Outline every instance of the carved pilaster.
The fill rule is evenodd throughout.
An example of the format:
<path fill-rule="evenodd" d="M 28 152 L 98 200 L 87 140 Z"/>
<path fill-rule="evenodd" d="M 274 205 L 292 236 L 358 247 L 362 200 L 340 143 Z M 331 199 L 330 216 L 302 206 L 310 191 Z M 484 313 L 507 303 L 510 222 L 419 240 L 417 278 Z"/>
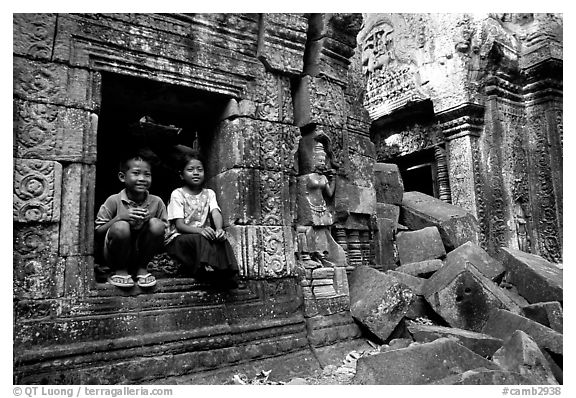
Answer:
<path fill-rule="evenodd" d="M 446 159 L 446 150 L 438 145 L 435 149 L 435 156 L 437 168 L 437 181 L 439 188 L 439 199 L 440 199 L 448 203 L 452 203 L 451 198 L 451 192 L 450 188 L 449 181 L 448 167 Z"/>

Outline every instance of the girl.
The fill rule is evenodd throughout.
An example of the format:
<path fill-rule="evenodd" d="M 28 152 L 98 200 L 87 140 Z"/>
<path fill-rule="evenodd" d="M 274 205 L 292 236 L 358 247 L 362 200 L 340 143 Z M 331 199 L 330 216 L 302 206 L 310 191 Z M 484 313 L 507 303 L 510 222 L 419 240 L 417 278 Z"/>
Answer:
<path fill-rule="evenodd" d="M 184 265 L 191 276 L 197 279 L 211 282 L 225 288 L 246 287 L 238 285 L 238 266 L 231 246 L 222 227 L 223 223 L 220 209 L 218 205 L 214 191 L 203 187 L 204 179 L 204 170 L 203 163 L 196 153 L 188 153 L 184 155 L 183 167 L 180 174 L 184 186 L 173 191 L 167 208 L 168 214 L 169 227 L 166 239 L 166 249 L 168 254 Z M 213 222 L 213 228 L 210 224 L 210 217 Z"/>

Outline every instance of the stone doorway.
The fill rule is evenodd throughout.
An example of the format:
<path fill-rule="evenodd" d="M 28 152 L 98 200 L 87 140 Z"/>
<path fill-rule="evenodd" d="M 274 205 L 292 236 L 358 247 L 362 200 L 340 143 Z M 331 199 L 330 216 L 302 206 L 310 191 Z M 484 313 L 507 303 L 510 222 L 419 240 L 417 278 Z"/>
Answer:
<path fill-rule="evenodd" d="M 181 86 L 140 78 L 112 73 L 102 73 L 101 109 L 98 128 L 94 217 L 100 206 L 109 195 L 119 192 L 123 187 L 118 179 L 119 163 L 123 156 L 128 153 L 139 152 L 151 159 L 153 177 L 150 192 L 161 197 L 167 205 L 172 190 L 181 185 L 175 154 L 175 145 L 182 145 L 192 147 L 196 138 L 202 154 L 208 160 L 211 156 L 210 151 L 219 119 L 229 99 L 225 96 Z M 95 263 L 102 264 L 99 247 L 102 242 L 96 242 Z M 207 161 L 206 179 L 208 181 L 214 174 Z M 97 279 L 101 279 L 100 270 L 97 266 Z"/>
<path fill-rule="evenodd" d="M 439 188 L 437 178 L 437 163 L 435 158 L 433 149 L 427 149 L 395 159 L 393 162 L 397 164 L 401 174 L 405 192 L 416 191 L 439 198 Z"/>

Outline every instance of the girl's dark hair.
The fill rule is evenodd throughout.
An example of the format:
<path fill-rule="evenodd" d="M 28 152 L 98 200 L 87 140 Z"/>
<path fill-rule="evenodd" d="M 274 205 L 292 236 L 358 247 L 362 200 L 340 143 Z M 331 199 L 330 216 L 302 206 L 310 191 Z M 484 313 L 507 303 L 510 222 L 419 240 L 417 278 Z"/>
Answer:
<path fill-rule="evenodd" d="M 203 157 L 199 152 L 194 150 L 190 150 L 182 154 L 180 163 L 179 168 L 180 171 L 184 170 L 184 169 L 191 160 L 196 160 L 200 161 L 204 166 L 205 162 L 205 161 Z"/>

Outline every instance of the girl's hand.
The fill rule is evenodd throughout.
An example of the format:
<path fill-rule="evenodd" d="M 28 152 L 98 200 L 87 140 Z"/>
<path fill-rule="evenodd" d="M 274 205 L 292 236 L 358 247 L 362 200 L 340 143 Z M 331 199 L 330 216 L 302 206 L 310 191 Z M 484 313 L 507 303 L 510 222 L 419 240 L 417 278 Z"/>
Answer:
<path fill-rule="evenodd" d="M 222 229 L 217 229 L 215 232 L 216 236 L 216 240 L 220 241 L 224 241 L 226 238 L 226 234 L 224 230 Z"/>
<path fill-rule="evenodd" d="M 210 240 L 216 240 L 216 232 L 210 227 L 206 227 L 202 229 L 201 234 L 203 236 L 207 239 Z"/>

